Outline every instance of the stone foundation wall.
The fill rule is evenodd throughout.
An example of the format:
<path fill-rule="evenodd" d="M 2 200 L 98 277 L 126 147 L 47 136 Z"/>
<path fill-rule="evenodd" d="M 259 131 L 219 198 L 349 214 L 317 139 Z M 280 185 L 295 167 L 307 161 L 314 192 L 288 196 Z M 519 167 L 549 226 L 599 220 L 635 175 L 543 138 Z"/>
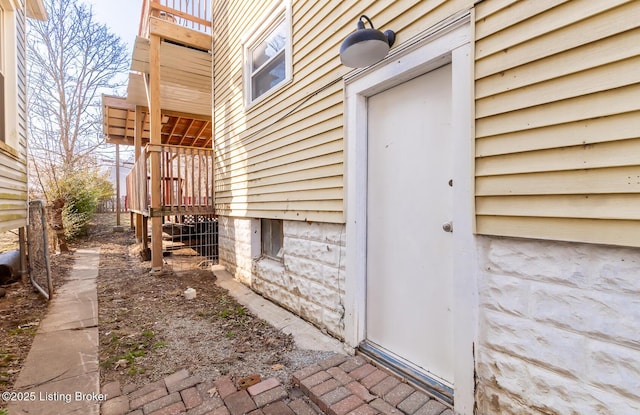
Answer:
<path fill-rule="evenodd" d="M 346 234 L 344 225 L 336 224 L 283 221 L 284 242 L 283 247 L 283 257 L 281 261 L 260 256 L 260 221 L 255 219 L 245 219 L 221 217 L 219 227 L 220 262 L 239 280 L 267 298 L 290 310 L 301 317 L 338 338 L 344 338 L 344 309 Z"/>
<path fill-rule="evenodd" d="M 479 331 L 476 359 L 478 382 L 477 399 L 480 414 L 591 414 L 602 413 L 621 414 L 640 413 L 640 250 L 596 245 L 481 237 L 479 242 L 482 260 L 479 285 Z"/>

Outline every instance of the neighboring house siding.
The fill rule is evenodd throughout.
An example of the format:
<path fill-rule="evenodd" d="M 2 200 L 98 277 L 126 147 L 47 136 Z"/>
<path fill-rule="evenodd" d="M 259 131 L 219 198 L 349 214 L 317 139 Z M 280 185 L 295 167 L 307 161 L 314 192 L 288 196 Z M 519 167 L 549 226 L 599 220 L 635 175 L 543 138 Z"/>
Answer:
<path fill-rule="evenodd" d="M 478 234 L 512 236 L 632 246 L 640 246 L 640 72 L 640 1 L 595 0 L 591 1 L 485 1 L 476 6 L 476 198 L 477 230 Z"/>
<path fill-rule="evenodd" d="M 340 223 L 344 222 L 343 183 L 344 165 L 343 82 L 339 79 L 350 70 L 339 63 L 339 46 L 346 36 L 355 30 L 357 18 L 364 13 L 372 19 L 377 28 L 392 29 L 397 33 L 397 44 L 404 42 L 460 10 L 471 8 L 471 0 L 431 1 L 361 2 L 292 0 L 293 81 L 248 109 L 244 108 L 242 38 L 247 36 L 276 1 L 214 1 L 214 128 L 216 159 L 216 209 L 219 214 L 229 216 L 275 218 Z"/>
<path fill-rule="evenodd" d="M 12 112 L 18 116 L 14 124 L 16 127 L 17 141 L 11 141 L 11 150 L 0 149 L 0 232 L 25 226 L 27 215 L 27 169 L 26 165 L 27 153 L 26 147 L 27 139 L 26 115 L 27 111 L 26 82 L 26 22 L 24 10 L 24 1 L 19 1 L 20 8 L 14 12 L 16 23 L 16 31 L 17 63 L 16 67 L 6 67 L 5 71 L 17 71 L 16 83 L 15 87 L 5 86 L 5 93 L 17 93 L 17 112 Z"/>

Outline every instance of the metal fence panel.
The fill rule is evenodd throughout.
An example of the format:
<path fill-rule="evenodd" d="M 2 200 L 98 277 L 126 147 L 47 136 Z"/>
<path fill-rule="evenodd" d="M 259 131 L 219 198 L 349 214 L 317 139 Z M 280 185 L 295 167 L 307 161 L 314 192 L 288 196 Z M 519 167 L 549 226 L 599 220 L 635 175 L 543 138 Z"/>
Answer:
<path fill-rule="evenodd" d="M 38 200 L 29 202 L 29 224 L 27 229 L 29 273 L 31 282 L 38 291 L 48 300 L 52 299 L 53 293 L 53 287 L 50 268 L 45 208 L 42 201 Z"/>

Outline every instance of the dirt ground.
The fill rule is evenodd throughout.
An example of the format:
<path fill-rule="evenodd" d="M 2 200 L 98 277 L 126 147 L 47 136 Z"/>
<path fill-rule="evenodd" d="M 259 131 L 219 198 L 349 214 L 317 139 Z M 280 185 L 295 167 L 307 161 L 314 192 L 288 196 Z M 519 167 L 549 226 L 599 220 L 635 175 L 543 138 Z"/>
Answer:
<path fill-rule="evenodd" d="M 296 349 L 291 337 L 274 328 L 242 307 L 223 289 L 215 285 L 215 277 L 211 271 L 194 269 L 161 276 L 150 276 L 150 263 L 141 261 L 133 232 L 129 228 L 129 215 L 122 215 L 125 232 L 114 233 L 115 214 L 98 214 L 92 223 L 88 236 L 71 244 L 72 251 L 84 247 L 99 246 L 101 250 L 98 283 L 100 354 L 100 384 L 118 380 L 124 385 L 131 384 L 141 385 L 158 380 L 182 368 L 205 379 L 213 379 L 221 375 L 230 375 L 235 381 L 250 375 L 259 374 L 264 378 L 275 376 L 284 384 L 289 384 L 294 371 L 327 357 L 330 353 Z M 31 286 L 15 283 L 4 287 L 8 291 L 6 297 L 0 299 L 0 391 L 12 390 L 40 323 L 47 310 L 47 302 L 35 292 Z M 51 255 L 51 266 L 55 288 L 63 284 L 73 264 L 74 258 L 72 254 Z M 18 241 L 15 234 L 0 235 L 0 241 L 10 244 Z M 195 288 L 196 299 L 187 300 L 183 294 L 187 288 Z"/>
<path fill-rule="evenodd" d="M 98 283 L 101 384 L 117 380 L 123 385 L 132 383 L 140 385 L 158 380 L 182 368 L 205 379 L 214 379 L 221 375 L 228 375 L 237 380 L 250 375 L 259 374 L 263 378 L 276 377 L 284 384 L 289 384 L 293 371 L 331 355 L 326 353 L 297 349 L 291 337 L 274 328 L 239 305 L 226 291 L 215 284 L 215 277 L 210 270 L 184 270 L 168 275 L 154 276 L 149 273 L 150 263 L 141 261 L 133 233 L 126 222 L 124 233 L 112 233 L 113 215 L 99 215 L 87 243 L 101 245 L 101 256 Z M 188 301 L 182 293 L 189 288 L 196 289 L 196 298 Z"/>

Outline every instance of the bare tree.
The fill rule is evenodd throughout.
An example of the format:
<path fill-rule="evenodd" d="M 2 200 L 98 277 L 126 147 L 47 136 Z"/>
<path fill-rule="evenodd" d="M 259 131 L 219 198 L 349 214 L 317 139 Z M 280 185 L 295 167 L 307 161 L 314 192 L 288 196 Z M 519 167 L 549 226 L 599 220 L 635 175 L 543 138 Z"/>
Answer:
<path fill-rule="evenodd" d="M 100 127 L 100 97 L 103 92 L 110 92 L 121 85 L 116 82 L 117 76 L 127 72 L 128 58 L 125 44 L 104 25 L 94 21 L 92 9 L 74 0 L 51 0 L 46 2 L 50 19 L 43 21 L 32 21 L 28 32 L 29 62 L 29 89 L 31 154 L 39 162 L 39 166 L 55 176 L 52 165 L 61 171 L 72 168 L 82 159 L 103 143 Z"/>
<path fill-rule="evenodd" d="M 57 207 L 67 197 L 57 184 L 66 176 L 97 162 L 96 151 L 104 142 L 101 132 L 100 105 L 101 94 L 122 86 L 117 77 L 128 71 L 128 58 L 125 44 L 103 24 L 96 22 L 91 8 L 74 0 L 47 0 L 46 4 L 49 17 L 46 21 L 31 21 L 28 31 L 28 71 L 30 155 L 34 185 L 39 188 L 49 203 L 56 202 Z"/>

